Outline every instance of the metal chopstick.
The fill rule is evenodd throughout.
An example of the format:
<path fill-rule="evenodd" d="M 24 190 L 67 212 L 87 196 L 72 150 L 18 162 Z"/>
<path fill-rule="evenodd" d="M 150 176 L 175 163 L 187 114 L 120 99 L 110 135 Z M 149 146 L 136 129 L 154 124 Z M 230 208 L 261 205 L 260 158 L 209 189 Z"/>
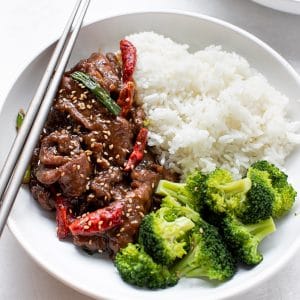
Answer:
<path fill-rule="evenodd" d="M 12 207 L 22 181 L 23 176 L 27 167 L 30 162 L 33 151 L 38 141 L 40 133 L 46 120 L 62 76 L 79 32 L 84 17 L 89 4 L 90 0 L 79 0 L 76 5 L 68 22 L 61 38 L 48 65 L 47 69 L 22 125 L 21 129 L 15 141 L 8 158 L 2 170 L 0 178 L 0 193 L 2 204 L 0 211 L 0 236 L 1 236 L 9 214 Z M 78 16 L 67 44 L 64 45 L 76 15 Z M 56 66 L 55 75 L 52 74 Z M 32 103 L 39 107 L 32 107 Z M 64 51 L 61 55 L 61 53 L 64 47 Z M 56 63 L 60 59 L 59 64 Z M 28 118 L 29 111 L 31 113 Z M 17 160 L 18 164 L 16 165 Z"/>
<path fill-rule="evenodd" d="M 36 116 L 46 90 L 64 46 L 65 44 L 73 22 L 82 0 L 78 0 L 76 4 L 70 17 L 67 23 L 63 33 L 55 49 L 45 72 L 33 99 L 26 114 L 26 117 L 10 150 L 9 155 L 2 169 L 0 180 L 0 195 L 1 199 L 4 192 L 22 149 L 25 142 L 28 134 Z"/>

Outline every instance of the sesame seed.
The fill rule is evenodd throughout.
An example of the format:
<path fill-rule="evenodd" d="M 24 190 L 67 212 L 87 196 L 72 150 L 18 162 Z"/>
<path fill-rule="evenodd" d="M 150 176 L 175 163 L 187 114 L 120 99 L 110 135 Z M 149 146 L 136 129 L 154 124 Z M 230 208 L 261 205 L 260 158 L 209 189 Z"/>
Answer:
<path fill-rule="evenodd" d="M 83 228 L 84 229 L 88 230 L 90 227 L 88 225 L 84 225 Z"/>
<path fill-rule="evenodd" d="M 91 138 L 90 140 L 91 142 L 95 142 L 97 140 L 95 138 Z"/>
<path fill-rule="evenodd" d="M 57 193 L 56 196 L 58 196 L 58 197 L 62 195 L 61 193 Z"/>
<path fill-rule="evenodd" d="M 123 226 L 120 230 L 120 232 L 123 232 L 125 229 Z"/>
<path fill-rule="evenodd" d="M 137 220 L 133 220 L 129 223 L 133 224 L 137 224 L 139 222 Z"/>
<path fill-rule="evenodd" d="M 110 150 L 113 149 L 114 145 L 112 144 L 110 144 L 109 147 Z"/>
<path fill-rule="evenodd" d="M 61 176 L 64 176 L 65 174 L 65 172 L 63 172 L 62 171 Z"/>
<path fill-rule="evenodd" d="M 83 178 L 84 178 L 84 174 L 80 174 L 80 177 Z"/>
<path fill-rule="evenodd" d="M 77 170 L 80 170 L 81 166 L 79 165 L 77 165 Z"/>
<path fill-rule="evenodd" d="M 90 219 L 88 222 L 88 226 L 91 226 L 92 225 L 92 221 Z"/>
<path fill-rule="evenodd" d="M 108 160 L 111 161 L 113 160 L 113 157 L 109 157 Z"/>
<path fill-rule="evenodd" d="M 144 216 L 143 212 L 140 211 L 139 213 L 141 217 L 145 217 Z"/>
<path fill-rule="evenodd" d="M 100 249 L 99 250 L 98 248 L 98 252 L 101 253 L 104 251 Z"/>
<path fill-rule="evenodd" d="M 80 110 L 84 110 L 86 107 L 84 103 L 80 102 L 78 105 L 78 106 Z"/>
<path fill-rule="evenodd" d="M 105 150 L 104 155 L 106 155 L 107 157 L 108 154 Z"/>
<path fill-rule="evenodd" d="M 114 157 L 117 159 L 121 156 L 118 154 Z"/>
<path fill-rule="evenodd" d="M 90 239 L 88 243 L 90 244 L 88 245 L 92 245 L 92 240 Z"/>
<path fill-rule="evenodd" d="M 103 138 L 108 139 L 108 136 L 106 135 L 103 136 L 105 137 Z"/>
<path fill-rule="evenodd" d="M 88 108 L 89 109 L 93 108 L 92 107 L 92 105 L 89 104 L 85 106 Z"/>

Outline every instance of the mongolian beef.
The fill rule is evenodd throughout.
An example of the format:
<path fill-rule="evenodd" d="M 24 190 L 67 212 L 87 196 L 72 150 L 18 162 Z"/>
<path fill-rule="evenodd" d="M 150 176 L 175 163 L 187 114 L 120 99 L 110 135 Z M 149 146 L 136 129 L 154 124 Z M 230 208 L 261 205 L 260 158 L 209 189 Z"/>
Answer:
<path fill-rule="evenodd" d="M 94 53 L 87 59 L 82 60 L 72 69 L 64 74 L 60 87 L 33 156 L 31 167 L 30 189 L 34 197 L 45 210 L 56 210 L 57 234 L 60 239 L 71 237 L 75 244 L 91 252 L 103 252 L 113 257 L 118 250 L 135 240 L 142 218 L 152 208 L 152 195 L 160 179 L 165 178 L 174 179 L 174 175 L 156 162 L 155 158 L 147 144 L 147 129 L 143 127 L 145 115 L 141 107 L 137 106 L 134 101 L 134 83 L 132 77 L 136 61 L 136 51 L 133 45 L 125 39 L 120 44 L 121 54 L 108 53 L 106 54 Z"/>

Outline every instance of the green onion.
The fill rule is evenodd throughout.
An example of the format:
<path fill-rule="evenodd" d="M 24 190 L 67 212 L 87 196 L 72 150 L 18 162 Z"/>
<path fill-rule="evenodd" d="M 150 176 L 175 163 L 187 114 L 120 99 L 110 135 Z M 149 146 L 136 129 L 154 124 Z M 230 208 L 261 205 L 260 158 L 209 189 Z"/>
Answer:
<path fill-rule="evenodd" d="M 24 109 L 23 111 L 22 109 L 18 112 L 16 120 L 16 126 L 17 130 L 19 130 L 23 122 L 25 115 Z"/>
<path fill-rule="evenodd" d="M 113 114 L 117 116 L 120 113 L 121 109 L 119 105 L 112 99 L 107 91 L 102 87 L 91 77 L 88 74 L 78 71 L 75 72 L 71 74 L 71 76 L 74 80 L 78 81 L 81 83 L 92 92 L 101 103 Z"/>
<path fill-rule="evenodd" d="M 20 129 L 24 119 L 25 115 L 25 113 L 23 109 L 22 109 L 18 112 L 16 120 L 16 127 L 18 131 Z M 28 166 L 23 177 L 22 183 L 24 184 L 28 184 L 30 182 L 31 172 L 31 165 L 28 165 Z"/>

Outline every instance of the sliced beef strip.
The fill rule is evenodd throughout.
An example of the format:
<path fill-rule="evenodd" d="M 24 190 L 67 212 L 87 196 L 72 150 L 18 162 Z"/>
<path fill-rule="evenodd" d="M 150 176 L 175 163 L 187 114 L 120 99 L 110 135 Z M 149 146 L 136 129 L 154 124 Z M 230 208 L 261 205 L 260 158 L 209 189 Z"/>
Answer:
<path fill-rule="evenodd" d="M 74 157 L 67 163 L 60 167 L 61 171 L 61 176 L 58 182 L 59 182 L 61 188 L 64 194 L 69 197 L 77 197 L 81 195 L 86 191 L 88 182 L 92 171 L 92 167 L 90 163 L 86 154 L 82 153 L 79 155 Z"/>
<path fill-rule="evenodd" d="M 110 167 L 108 170 L 104 170 L 98 173 L 91 182 L 90 187 L 91 193 L 92 191 L 96 198 L 103 198 L 106 203 L 110 202 L 113 196 L 111 192 L 116 184 L 122 181 L 123 179 L 123 172 L 117 167 Z"/>
<path fill-rule="evenodd" d="M 51 210 L 55 209 L 55 202 L 50 193 L 47 187 L 44 186 L 40 183 L 34 178 L 32 178 L 30 182 L 30 186 L 29 186 L 34 199 L 37 200 L 44 210 Z"/>
<path fill-rule="evenodd" d="M 69 161 L 70 157 L 70 154 L 74 155 L 79 153 L 80 148 L 80 144 L 78 136 L 70 135 L 69 132 L 64 129 L 60 131 L 55 131 L 44 137 L 41 142 L 40 148 L 39 159 L 42 164 L 47 165 L 55 166 L 59 166 Z"/>

